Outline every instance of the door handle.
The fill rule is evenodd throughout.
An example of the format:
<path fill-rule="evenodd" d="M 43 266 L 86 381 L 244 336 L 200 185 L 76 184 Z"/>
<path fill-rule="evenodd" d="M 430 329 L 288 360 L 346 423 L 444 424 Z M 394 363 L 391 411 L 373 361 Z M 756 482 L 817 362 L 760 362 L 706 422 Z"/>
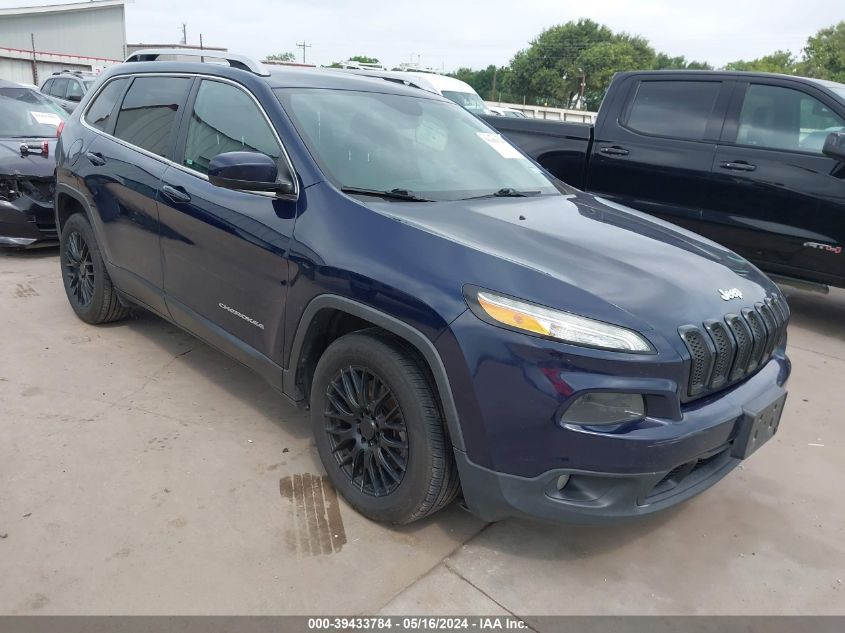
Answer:
<path fill-rule="evenodd" d="M 750 172 L 756 170 L 756 165 L 751 164 L 744 161 L 736 161 L 734 162 L 722 162 L 720 166 L 724 169 L 736 171 L 743 171 Z"/>
<path fill-rule="evenodd" d="M 630 153 L 627 149 L 617 146 L 612 146 L 610 147 L 606 147 L 599 150 L 602 154 L 614 156 L 626 156 Z"/>
<path fill-rule="evenodd" d="M 176 203 L 186 203 L 191 200 L 191 196 L 186 192 L 180 188 L 177 188 L 170 185 L 163 185 L 161 188 L 161 193 L 173 202 Z"/>
<path fill-rule="evenodd" d="M 93 165 L 98 166 L 102 166 L 106 164 L 106 161 L 102 154 L 95 152 L 87 152 L 86 157 Z"/>

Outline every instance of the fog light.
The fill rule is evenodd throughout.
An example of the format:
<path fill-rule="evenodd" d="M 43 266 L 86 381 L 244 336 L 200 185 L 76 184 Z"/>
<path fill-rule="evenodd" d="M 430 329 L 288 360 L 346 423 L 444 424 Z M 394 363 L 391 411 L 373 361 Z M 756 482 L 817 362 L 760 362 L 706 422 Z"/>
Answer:
<path fill-rule="evenodd" d="M 612 425 L 639 420 L 645 417 L 645 405 L 644 398 L 638 394 L 592 392 L 581 396 L 566 410 L 561 419 L 562 423 L 586 426 Z"/>

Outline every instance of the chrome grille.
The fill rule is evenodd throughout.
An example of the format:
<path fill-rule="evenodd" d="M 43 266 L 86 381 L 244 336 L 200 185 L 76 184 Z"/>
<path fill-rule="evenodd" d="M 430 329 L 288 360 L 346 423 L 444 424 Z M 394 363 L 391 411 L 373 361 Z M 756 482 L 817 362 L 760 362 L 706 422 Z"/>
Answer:
<path fill-rule="evenodd" d="M 690 367 L 686 398 L 697 397 L 717 390 L 746 378 L 766 364 L 777 347 L 782 343 L 788 323 L 789 312 L 784 299 L 773 297 L 741 310 L 740 314 L 730 313 L 719 319 L 708 320 L 700 326 L 688 325 L 679 328 L 678 332 L 690 355 Z"/>

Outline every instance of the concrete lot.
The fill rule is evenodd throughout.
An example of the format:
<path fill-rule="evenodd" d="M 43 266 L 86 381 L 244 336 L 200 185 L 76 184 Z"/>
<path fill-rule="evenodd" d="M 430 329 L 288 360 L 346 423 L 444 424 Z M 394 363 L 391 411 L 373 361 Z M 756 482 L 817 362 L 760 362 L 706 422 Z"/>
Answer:
<path fill-rule="evenodd" d="M 403 529 L 385 529 L 358 516 L 325 485 L 304 412 L 292 408 L 251 372 L 156 317 L 141 312 L 124 324 L 93 328 L 76 319 L 64 298 L 55 250 L 0 255 L 0 614 L 369 614 L 379 612 L 397 614 L 845 614 L 845 380 L 845 292 L 834 291 L 827 297 L 791 291 L 790 347 L 794 370 L 787 410 L 777 437 L 719 485 L 683 506 L 638 523 L 600 529 L 566 528 L 513 520 L 487 526 L 455 506 L 429 520 Z M 308 522 L 306 509 L 323 504 L 330 520 Z"/>

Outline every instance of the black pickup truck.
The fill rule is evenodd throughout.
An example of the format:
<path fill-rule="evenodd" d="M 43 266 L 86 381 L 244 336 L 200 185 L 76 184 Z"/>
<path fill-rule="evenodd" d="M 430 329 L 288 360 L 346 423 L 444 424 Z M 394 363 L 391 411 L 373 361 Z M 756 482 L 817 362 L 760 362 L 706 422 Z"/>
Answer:
<path fill-rule="evenodd" d="M 845 286 L 845 84 L 772 74 L 695 71 L 623 72 L 613 79 L 598 114 L 595 125 L 488 116 L 487 121 L 560 180 L 613 201 L 644 211 L 702 234 L 738 252 L 771 275 L 815 284 Z"/>

